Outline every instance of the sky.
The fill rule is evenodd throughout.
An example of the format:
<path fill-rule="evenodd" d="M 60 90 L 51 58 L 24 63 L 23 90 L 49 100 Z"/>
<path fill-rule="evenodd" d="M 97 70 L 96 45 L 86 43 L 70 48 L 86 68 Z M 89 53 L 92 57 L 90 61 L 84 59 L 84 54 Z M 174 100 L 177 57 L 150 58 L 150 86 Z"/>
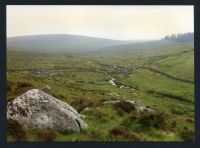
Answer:
<path fill-rule="evenodd" d="M 159 39 L 169 34 L 176 33 L 194 32 L 194 27 L 193 6 L 146 6 L 134 5 L 121 6 L 123 5 L 115 6 L 102 6 L 98 5 L 94 6 L 82 5 L 83 6 L 73 5 L 69 6 L 65 5 L 47 5 L 49 6 L 41 5 L 7 5 L 7 37 L 22 36 L 26 35 L 49 34 L 70 34 L 91 36 L 104 38 L 108 38 L 120 40 L 150 40 Z"/>

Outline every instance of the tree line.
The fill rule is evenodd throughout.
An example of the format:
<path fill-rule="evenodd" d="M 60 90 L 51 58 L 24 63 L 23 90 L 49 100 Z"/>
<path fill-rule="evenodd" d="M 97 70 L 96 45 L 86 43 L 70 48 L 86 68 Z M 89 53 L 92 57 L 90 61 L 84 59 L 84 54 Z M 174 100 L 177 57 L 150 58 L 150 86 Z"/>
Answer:
<path fill-rule="evenodd" d="M 194 33 L 188 32 L 189 33 L 184 33 L 174 34 L 168 35 L 161 39 L 162 40 L 166 40 L 178 42 L 184 42 L 193 41 L 194 39 Z"/>

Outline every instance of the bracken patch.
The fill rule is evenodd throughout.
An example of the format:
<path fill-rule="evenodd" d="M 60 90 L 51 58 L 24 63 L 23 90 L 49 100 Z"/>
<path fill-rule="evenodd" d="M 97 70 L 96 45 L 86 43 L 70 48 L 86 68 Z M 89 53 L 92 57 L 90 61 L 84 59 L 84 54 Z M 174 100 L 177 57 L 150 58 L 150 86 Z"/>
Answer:
<path fill-rule="evenodd" d="M 55 132 L 54 131 L 50 131 L 40 130 L 38 131 L 37 132 L 37 136 L 39 140 L 46 141 L 53 141 L 56 137 L 57 136 Z"/>
<path fill-rule="evenodd" d="M 128 129 L 122 126 L 118 126 L 120 127 L 111 128 L 113 129 L 109 130 L 109 136 L 110 136 L 115 139 L 118 139 L 132 141 L 144 141 L 144 139 L 137 135 L 132 133 L 130 133 Z"/>
<path fill-rule="evenodd" d="M 113 106 L 117 111 L 119 115 L 123 115 L 125 113 L 130 113 L 134 111 L 136 111 L 135 105 L 134 107 L 131 103 L 125 101 L 121 101 L 113 105 Z"/>
<path fill-rule="evenodd" d="M 27 140 L 27 136 L 25 130 L 21 124 L 15 120 L 9 119 L 7 121 L 8 130 L 8 134 L 9 134 L 18 141 L 23 141 Z"/>

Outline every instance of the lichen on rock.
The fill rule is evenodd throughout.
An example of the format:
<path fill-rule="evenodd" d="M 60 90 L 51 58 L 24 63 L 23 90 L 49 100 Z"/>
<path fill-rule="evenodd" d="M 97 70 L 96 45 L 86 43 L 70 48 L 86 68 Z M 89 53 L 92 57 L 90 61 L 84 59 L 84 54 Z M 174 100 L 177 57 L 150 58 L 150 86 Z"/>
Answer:
<path fill-rule="evenodd" d="M 72 107 L 68 104 L 44 92 L 37 89 L 32 89 L 13 100 L 7 103 L 7 118 L 10 119 L 16 120 L 26 128 L 37 129 L 48 129 L 64 131 L 72 131 L 77 132 L 81 130 L 82 129 L 87 128 L 87 124 L 82 120 L 80 114 Z"/>

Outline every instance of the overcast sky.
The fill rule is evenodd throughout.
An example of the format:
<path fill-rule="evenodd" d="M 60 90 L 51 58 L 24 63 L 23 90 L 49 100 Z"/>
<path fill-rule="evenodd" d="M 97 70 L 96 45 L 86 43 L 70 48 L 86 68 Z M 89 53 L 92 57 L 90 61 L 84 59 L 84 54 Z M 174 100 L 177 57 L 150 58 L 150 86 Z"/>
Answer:
<path fill-rule="evenodd" d="M 159 39 L 168 34 L 176 33 L 193 32 L 194 27 L 193 12 L 193 6 L 124 6 L 58 6 L 19 6 L 11 5 L 7 7 L 7 37 L 16 36 L 28 35 L 45 34 L 72 34 L 83 35 L 115 39 L 124 40 L 154 39 Z"/>

